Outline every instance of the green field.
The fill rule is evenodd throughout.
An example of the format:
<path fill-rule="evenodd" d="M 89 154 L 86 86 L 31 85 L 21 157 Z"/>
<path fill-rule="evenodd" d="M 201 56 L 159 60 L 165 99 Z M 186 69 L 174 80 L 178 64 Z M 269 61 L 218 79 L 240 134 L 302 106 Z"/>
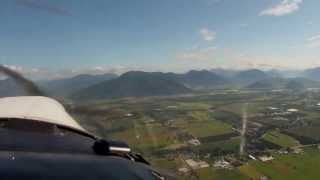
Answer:
<path fill-rule="evenodd" d="M 240 171 L 234 170 L 222 170 L 218 169 L 206 168 L 207 169 L 202 169 L 198 171 L 199 179 L 204 180 L 246 180 L 246 177 L 239 172 Z"/>
<path fill-rule="evenodd" d="M 274 155 L 275 159 L 271 162 L 267 163 L 263 163 L 259 161 L 252 161 L 247 165 L 240 167 L 240 171 L 245 175 L 250 178 L 254 180 L 258 180 L 261 175 L 266 176 L 273 180 L 312 180 L 319 179 L 320 175 L 319 166 L 320 168 L 320 150 L 313 148 L 305 149 L 305 153 L 300 155 Z"/>
<path fill-rule="evenodd" d="M 176 122 L 176 124 L 175 125 L 180 129 L 191 134 L 195 137 L 199 138 L 203 137 L 212 136 L 218 135 L 225 134 L 232 132 L 232 126 L 228 124 L 219 121 L 213 120 L 207 120 L 203 121 L 186 121 L 188 122 L 182 121 Z"/>
<path fill-rule="evenodd" d="M 125 131 L 115 133 L 111 134 L 111 137 L 115 139 L 119 139 L 128 142 L 128 144 L 132 147 L 141 151 L 148 150 L 146 149 L 162 148 L 168 145 L 171 145 L 175 143 L 174 137 L 171 132 L 170 132 L 160 124 L 155 123 L 150 125 L 149 124 L 145 125 L 137 124 L 134 128 L 125 130 Z"/>
<path fill-rule="evenodd" d="M 305 137 L 310 138 L 314 140 L 320 141 L 320 126 L 316 125 L 312 126 L 301 127 L 289 129 L 289 132 L 296 135 Z"/>
<path fill-rule="evenodd" d="M 240 138 L 238 137 L 234 137 L 236 138 L 229 139 L 229 140 L 213 142 L 211 143 L 205 143 L 201 145 L 201 146 L 197 148 L 199 151 L 206 152 L 220 151 L 231 152 L 238 152 L 239 150 Z"/>
<path fill-rule="evenodd" d="M 290 147 L 298 146 L 299 144 L 299 142 L 293 138 L 287 135 L 283 134 L 276 130 L 272 130 L 274 131 L 270 131 L 263 135 L 262 137 L 264 140 L 280 146 L 285 148 Z"/>

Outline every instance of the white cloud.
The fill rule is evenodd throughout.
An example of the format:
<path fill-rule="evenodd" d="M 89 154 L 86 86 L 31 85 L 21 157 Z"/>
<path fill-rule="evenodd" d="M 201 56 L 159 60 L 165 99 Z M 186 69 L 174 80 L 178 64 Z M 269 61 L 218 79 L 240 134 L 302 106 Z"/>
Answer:
<path fill-rule="evenodd" d="M 307 23 L 305 24 L 309 25 L 313 25 L 313 22 L 311 21 L 307 21 Z"/>
<path fill-rule="evenodd" d="M 308 38 L 307 41 L 312 42 L 313 41 L 320 40 L 320 34 L 318 35 L 316 35 Z"/>
<path fill-rule="evenodd" d="M 105 69 L 105 68 L 101 66 L 97 66 L 93 68 L 93 70 L 100 71 L 104 71 Z"/>
<path fill-rule="evenodd" d="M 306 46 L 309 48 L 319 48 L 320 46 L 320 34 L 318 35 L 317 35 L 310 37 L 306 39 L 307 43 Z"/>
<path fill-rule="evenodd" d="M 272 7 L 266 9 L 261 12 L 260 11 L 260 16 L 266 15 L 267 16 L 281 16 L 289 14 L 299 10 L 300 6 L 300 4 L 304 1 L 302 0 L 282 0 L 280 3 Z"/>
<path fill-rule="evenodd" d="M 207 28 L 202 28 L 200 31 L 201 37 L 202 35 L 203 40 L 207 41 L 211 41 L 215 40 L 216 36 L 216 32 L 212 31 Z"/>

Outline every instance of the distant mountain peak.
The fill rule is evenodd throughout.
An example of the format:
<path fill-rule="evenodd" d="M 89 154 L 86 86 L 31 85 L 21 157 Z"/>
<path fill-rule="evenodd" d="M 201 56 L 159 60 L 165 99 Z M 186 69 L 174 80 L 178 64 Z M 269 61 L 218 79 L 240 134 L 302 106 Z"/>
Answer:
<path fill-rule="evenodd" d="M 98 84 L 94 85 L 75 93 L 72 97 L 76 99 L 88 99 L 111 98 L 132 97 L 151 96 L 174 95 L 178 94 L 182 94 L 191 92 L 191 90 L 184 86 L 165 74 L 166 73 L 154 72 L 130 71 L 113 80 L 102 82 Z"/>

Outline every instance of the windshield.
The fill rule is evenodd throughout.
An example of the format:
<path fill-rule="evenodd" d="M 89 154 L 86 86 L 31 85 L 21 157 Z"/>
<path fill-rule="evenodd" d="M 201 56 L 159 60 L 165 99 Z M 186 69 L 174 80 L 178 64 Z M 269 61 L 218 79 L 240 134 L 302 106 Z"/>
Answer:
<path fill-rule="evenodd" d="M 142 155 L 151 165 L 162 172 L 178 179 L 198 179 L 289 180 L 316 179 L 320 174 L 317 169 L 320 165 L 320 66 L 320 44 L 319 1 L 314 0 L 95 0 L 2 0 L 0 7 L 0 40 L 0 97 L 33 96 L 46 96 L 54 99 L 61 103 L 72 117 L 65 115 L 79 129 L 107 140 L 119 140 L 127 143 L 133 151 Z M 2 99 L 3 114 L 19 112 L 19 118 L 34 117 L 22 107 L 16 108 L 25 103 L 25 99 L 17 98 L 11 107 Z M 37 114 L 37 110 L 51 117 L 42 119 L 58 122 L 63 126 L 70 127 L 56 114 L 51 116 L 43 112 L 54 112 L 43 106 L 39 105 L 32 112 Z M 11 114 L 0 119 L 17 118 L 17 114 Z M 39 104 L 35 98 L 32 104 Z"/>

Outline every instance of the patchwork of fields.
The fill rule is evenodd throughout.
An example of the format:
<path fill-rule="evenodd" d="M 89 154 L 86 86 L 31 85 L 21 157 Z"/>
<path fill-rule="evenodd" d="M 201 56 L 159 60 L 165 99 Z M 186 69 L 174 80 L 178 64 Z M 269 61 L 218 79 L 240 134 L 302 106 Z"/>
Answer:
<path fill-rule="evenodd" d="M 315 168 L 320 166 L 320 151 L 316 148 L 305 148 L 304 154 L 278 154 L 277 151 L 320 142 L 320 119 L 317 118 L 320 113 L 316 106 L 309 106 L 310 103 L 316 104 L 320 99 L 317 95 L 306 106 L 303 95 L 286 95 L 275 93 L 246 92 L 244 93 L 216 94 L 181 97 L 126 99 L 107 101 L 101 101 L 82 105 L 72 110 L 83 126 L 105 138 L 111 138 L 125 141 L 137 152 L 141 153 L 156 167 L 166 173 L 181 179 L 197 178 L 202 179 L 251 179 L 255 180 L 264 177 L 271 179 L 291 180 L 312 179 L 320 176 L 319 171 Z M 258 154 L 266 152 L 274 157 L 274 161 L 264 162 L 251 160 L 247 157 L 239 157 L 239 149 L 241 140 L 240 133 L 242 125 L 243 107 L 248 104 L 247 112 L 248 118 L 246 137 L 246 154 Z M 185 159 L 191 159 L 208 163 L 209 167 L 193 170 L 186 164 Z M 232 163 L 233 168 L 227 169 L 214 167 L 213 164 L 221 159 L 225 159 Z M 182 168 L 186 168 L 190 171 L 186 174 L 178 172 Z M 290 109 L 296 108 L 297 112 L 286 112 Z"/>

